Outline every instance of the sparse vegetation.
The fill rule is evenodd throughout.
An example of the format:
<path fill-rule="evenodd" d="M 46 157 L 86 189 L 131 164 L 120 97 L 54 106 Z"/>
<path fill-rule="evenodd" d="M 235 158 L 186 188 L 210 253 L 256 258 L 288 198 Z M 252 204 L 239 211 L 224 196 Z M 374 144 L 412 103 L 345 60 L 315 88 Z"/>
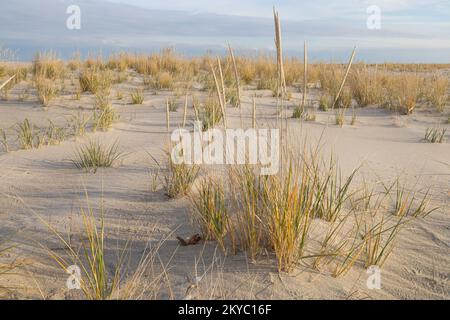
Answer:
<path fill-rule="evenodd" d="M 44 78 L 36 78 L 36 86 L 38 94 L 38 99 L 41 104 L 45 106 L 49 105 L 50 101 L 58 95 L 58 89 L 55 84 L 53 80 L 51 80 Z"/>
<path fill-rule="evenodd" d="M 433 128 L 427 128 L 425 134 L 425 140 L 431 143 L 443 143 L 444 139 L 447 129 L 445 128 L 435 127 L 431 127 Z"/>
<path fill-rule="evenodd" d="M 171 155 L 168 151 L 166 165 L 161 165 L 154 157 L 153 159 L 162 173 L 162 181 L 166 195 L 170 198 L 174 198 L 187 195 L 190 190 L 192 185 L 199 174 L 200 168 L 198 165 L 189 165 L 184 163 L 178 164 L 174 163 L 172 159 Z"/>
<path fill-rule="evenodd" d="M 135 89 L 131 94 L 130 93 L 131 97 L 132 104 L 139 104 L 139 105 L 143 104 L 144 100 L 144 93 L 142 89 Z"/>
<path fill-rule="evenodd" d="M 222 121 L 223 117 L 222 111 L 220 106 L 216 99 L 208 98 L 202 105 L 201 111 L 199 116 L 201 121 L 203 125 L 203 130 L 205 131 L 215 127 L 217 125 Z"/>
<path fill-rule="evenodd" d="M 9 145 L 6 134 L 5 130 L 0 128 L 0 142 L 2 145 L 5 152 L 8 153 L 9 151 Z"/>
<path fill-rule="evenodd" d="M 109 92 L 111 85 L 111 74 L 108 70 L 103 71 L 96 68 L 92 68 L 90 69 L 86 69 L 81 72 L 79 77 L 79 81 L 80 87 L 82 92 L 92 92 L 90 93 L 95 94 L 100 91 Z"/>
<path fill-rule="evenodd" d="M 22 149 L 31 149 L 40 145 L 40 142 L 35 140 L 38 140 L 35 131 L 35 126 L 30 123 L 28 119 L 26 119 L 21 123 L 16 124 L 18 134 L 18 138 L 20 145 Z"/>
<path fill-rule="evenodd" d="M 103 144 L 98 141 L 90 140 L 86 145 L 82 146 L 76 150 L 75 158 L 72 161 L 77 168 L 83 169 L 87 171 L 93 171 L 94 173 L 100 168 L 107 168 L 112 166 L 124 155 L 118 151 L 118 145 L 117 141 L 110 145 Z"/>
<path fill-rule="evenodd" d="M 150 82 L 150 84 L 151 88 L 160 90 L 164 89 L 169 90 L 173 88 L 174 86 L 174 81 L 172 75 L 168 72 L 162 72 L 157 74 L 154 80 Z"/>
<path fill-rule="evenodd" d="M 202 231 L 204 240 L 216 240 L 224 251 L 226 251 L 225 247 L 224 238 L 229 230 L 229 220 L 227 204 L 224 188 L 220 182 L 216 182 L 210 178 L 202 181 L 198 187 L 197 194 L 191 196 L 191 198 L 193 209 L 193 216 L 195 221 L 200 227 Z"/>
<path fill-rule="evenodd" d="M 449 98 L 448 92 L 449 88 L 449 84 L 450 82 L 448 78 L 449 77 L 441 76 L 435 74 L 429 81 L 428 98 L 430 102 L 438 111 L 442 113 Z"/>
<path fill-rule="evenodd" d="M 107 235 L 104 202 L 100 206 L 100 214 L 96 215 L 93 208 L 89 202 L 89 198 L 86 191 L 87 208 L 80 208 L 80 214 L 82 225 L 79 235 L 69 234 L 68 239 L 46 220 L 39 216 L 42 223 L 47 226 L 64 248 L 65 254 L 47 248 L 46 250 L 54 262 L 66 273 L 73 273 L 73 266 L 78 266 L 80 273 L 80 279 L 78 284 L 85 298 L 89 300 L 104 300 L 117 299 L 121 300 L 132 299 L 142 299 L 144 294 L 148 297 L 157 298 L 160 293 L 161 286 L 166 280 L 164 272 L 156 273 L 155 268 L 158 263 L 165 270 L 164 265 L 157 260 L 157 252 L 162 243 L 157 244 L 154 248 L 146 247 L 138 264 L 131 269 L 128 259 L 130 249 L 128 240 L 122 248 L 117 248 L 114 253 L 118 260 L 112 264 L 108 262 Z M 76 245 L 71 240 L 71 236 L 78 236 L 80 245 Z"/>

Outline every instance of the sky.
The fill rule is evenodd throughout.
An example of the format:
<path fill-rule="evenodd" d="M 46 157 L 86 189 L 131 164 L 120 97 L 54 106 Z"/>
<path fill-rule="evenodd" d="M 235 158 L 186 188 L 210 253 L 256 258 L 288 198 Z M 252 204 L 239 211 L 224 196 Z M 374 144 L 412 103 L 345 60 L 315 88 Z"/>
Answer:
<path fill-rule="evenodd" d="M 30 60 L 36 51 L 53 49 L 67 58 L 75 51 L 112 53 L 123 50 L 145 52 L 154 51 L 166 47 L 172 47 L 181 52 L 191 55 L 203 54 L 208 51 L 225 53 L 229 42 L 237 52 L 274 51 L 273 6 L 278 10 L 282 24 L 284 52 L 289 55 L 303 55 L 303 41 L 307 40 L 311 59 L 322 60 L 346 61 L 355 45 L 358 49 L 356 58 L 368 62 L 450 62 L 450 0 L 7 0 L 3 0 L 0 15 L 0 45 L 17 51 L 20 59 Z M 70 31 L 66 27 L 66 6 L 77 3 L 81 9 L 81 30 Z M 377 6 L 380 11 L 380 28 L 368 28 L 367 22 L 371 14 L 366 11 L 370 6 Z"/>
<path fill-rule="evenodd" d="M 276 6 L 278 10 L 285 18 L 292 19 L 301 19 L 335 17 L 350 17 L 358 14 L 361 10 L 371 5 L 378 5 L 381 9 L 387 13 L 407 13 L 412 16 L 424 16 L 441 13 L 447 10 L 447 19 L 450 12 L 450 2 L 447 0 L 299 0 L 213 0 L 140 0 L 108 0 L 110 1 L 130 4 L 154 9 L 167 10 L 178 10 L 194 12 L 205 12 L 246 16 L 270 17 L 273 6 Z M 445 14 L 441 16 L 445 19 Z"/>
<path fill-rule="evenodd" d="M 442 57 L 450 52 L 450 0 L 212 0 L 107 0 L 110 1 L 124 3 L 151 9 L 166 10 L 182 10 L 193 14 L 210 13 L 243 16 L 272 18 L 272 6 L 276 6 L 283 20 L 300 21 L 312 21 L 319 22 L 325 33 L 314 39 L 309 39 L 319 47 L 324 48 L 331 46 L 347 46 L 352 42 L 367 50 L 379 50 L 388 49 L 400 51 L 413 50 L 418 53 L 426 49 L 435 50 L 443 50 Z M 366 22 L 368 17 L 367 8 L 373 5 L 379 6 L 381 13 L 381 30 L 367 30 Z M 342 25 L 355 30 L 354 36 L 339 34 Z"/>

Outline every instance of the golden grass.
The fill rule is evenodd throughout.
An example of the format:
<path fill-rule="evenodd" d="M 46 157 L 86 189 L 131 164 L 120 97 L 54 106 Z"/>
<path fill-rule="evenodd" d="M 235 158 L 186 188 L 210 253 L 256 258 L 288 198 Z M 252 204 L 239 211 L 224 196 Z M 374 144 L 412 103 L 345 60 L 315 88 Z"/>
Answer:
<path fill-rule="evenodd" d="M 112 76 L 109 71 L 103 71 L 97 68 L 86 68 L 80 72 L 79 79 L 80 88 L 82 92 L 90 92 L 96 95 L 100 91 L 109 91 L 111 87 Z"/>
<path fill-rule="evenodd" d="M 383 92 L 382 80 L 380 74 L 377 69 L 371 69 L 366 65 L 356 65 L 353 71 L 350 75 L 349 80 L 349 84 L 351 91 L 352 96 L 356 101 L 359 107 L 364 107 L 369 105 L 381 103 L 382 102 Z"/>
<path fill-rule="evenodd" d="M 132 104 L 139 104 L 139 105 L 143 104 L 144 100 L 144 91 L 141 89 L 135 89 L 130 93 Z"/>
<path fill-rule="evenodd" d="M 58 95 L 59 91 L 59 90 L 56 86 L 53 80 L 45 78 L 36 78 L 35 80 L 36 84 L 38 100 L 43 106 L 48 106 L 52 99 L 53 99 Z"/>
<path fill-rule="evenodd" d="M 163 283 L 167 280 L 165 267 L 158 258 L 158 251 L 164 240 L 152 248 L 147 245 L 137 265 L 131 269 L 127 260 L 130 252 L 130 238 L 122 248 L 115 248 L 113 254 L 118 258 L 115 263 L 108 262 L 107 236 L 104 204 L 102 200 L 100 208 L 100 214 L 96 215 L 89 202 L 89 198 L 86 191 L 87 208 L 80 208 L 80 215 L 82 222 L 82 227 L 78 235 L 80 246 L 75 246 L 72 240 L 66 238 L 53 226 L 44 219 L 39 217 L 42 223 L 47 226 L 52 233 L 65 248 L 65 255 L 44 247 L 51 258 L 66 274 L 71 266 L 77 266 L 81 272 L 79 282 L 80 288 L 87 300 L 138 299 L 158 298 Z M 155 268 L 159 263 L 162 271 L 157 273 Z"/>
<path fill-rule="evenodd" d="M 60 79 L 64 77 L 65 73 L 65 66 L 63 61 L 59 59 L 56 53 L 51 51 L 49 52 L 38 53 L 35 57 L 32 68 L 32 72 L 35 78 L 44 78 L 52 80 Z"/>
<path fill-rule="evenodd" d="M 220 181 L 218 182 L 210 178 L 205 178 L 200 183 L 195 194 L 191 195 L 192 208 L 194 221 L 199 225 L 203 235 L 203 239 L 208 240 L 216 240 L 224 252 L 226 252 L 224 239 L 229 230 L 229 218 L 227 201 L 223 185 Z"/>
<path fill-rule="evenodd" d="M 450 95 L 448 93 L 450 81 L 448 77 L 437 75 L 439 74 L 434 74 L 427 84 L 428 90 L 427 97 L 431 104 L 440 112 L 444 112 L 444 109 L 449 100 Z"/>
<path fill-rule="evenodd" d="M 169 198 L 175 198 L 186 195 L 190 192 L 192 185 L 199 174 L 200 168 L 198 165 L 188 165 L 184 163 L 178 164 L 174 163 L 171 156 L 170 151 L 165 154 L 167 158 L 165 164 L 162 164 L 153 157 L 152 158 L 155 162 L 160 170 L 162 177 L 162 182 L 164 187 L 165 193 Z"/>

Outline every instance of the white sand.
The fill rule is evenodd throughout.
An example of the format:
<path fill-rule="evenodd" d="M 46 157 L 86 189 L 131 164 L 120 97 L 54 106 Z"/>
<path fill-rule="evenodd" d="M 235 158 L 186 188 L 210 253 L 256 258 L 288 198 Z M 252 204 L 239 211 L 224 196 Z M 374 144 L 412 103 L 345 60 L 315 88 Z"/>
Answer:
<path fill-rule="evenodd" d="M 165 125 L 165 98 L 169 93 L 160 92 L 156 96 L 147 90 L 144 106 L 126 105 L 129 98 L 127 91 L 137 80 L 119 86 L 126 96 L 123 101 L 114 100 L 114 107 L 121 113 L 121 120 L 107 133 L 90 133 L 84 138 L 76 140 L 72 138 L 60 145 L 0 154 L 0 235 L 11 239 L 19 245 L 12 254 L 29 263 L 18 276 L 0 278 L 0 283 L 20 286 L 13 297 L 61 299 L 78 295 L 67 291 L 65 283 L 67 277 L 41 248 L 41 243 L 55 250 L 63 247 L 34 214 L 39 214 L 62 231 L 69 230 L 75 233 L 79 225 L 79 207 L 85 205 L 84 187 L 89 194 L 91 206 L 98 207 L 103 196 L 106 209 L 108 241 L 112 264 L 114 248 L 122 246 L 128 239 L 133 238 L 131 261 L 137 262 L 148 240 L 153 243 L 170 234 L 160 250 L 161 259 L 166 262 L 170 261 L 169 275 L 173 297 L 182 299 L 188 286 L 186 276 L 193 276 L 197 260 L 199 272 L 209 267 L 215 257 L 219 274 L 209 275 L 202 282 L 209 289 L 201 292 L 201 297 L 300 299 L 329 299 L 363 298 L 386 299 L 450 299 L 450 165 L 449 132 L 445 144 L 432 144 L 422 141 L 426 127 L 437 123 L 443 117 L 430 111 L 420 109 L 412 116 L 397 116 L 390 112 L 373 107 L 358 109 L 358 121 L 356 125 L 339 128 L 333 124 L 335 115 L 331 112 L 317 112 L 317 121 L 313 123 L 289 119 L 290 137 L 307 137 L 313 141 L 323 133 L 324 150 L 333 150 L 345 172 L 349 172 L 362 163 L 361 174 L 371 182 L 390 181 L 399 175 L 412 182 L 420 181 L 416 189 L 431 187 L 434 206 L 442 207 L 425 219 L 418 219 L 401 232 L 393 252 L 382 270 L 382 290 L 368 290 L 366 286 L 367 274 L 359 263 L 345 276 L 336 279 L 325 273 L 321 274 L 306 265 L 300 267 L 291 275 L 278 275 L 274 259 L 262 257 L 257 263 L 249 264 L 243 252 L 235 256 L 223 257 L 212 242 L 189 247 L 179 247 L 175 235 L 187 237 L 198 231 L 189 223 L 189 203 L 187 199 L 168 200 L 159 186 L 157 192 L 152 193 L 150 173 L 156 167 L 148 153 L 161 160 L 167 140 Z M 15 94 L 24 87 L 22 83 L 13 90 L 10 101 L 0 101 L 0 127 L 7 128 L 26 118 L 42 127 L 50 118 L 59 125 L 80 108 L 90 111 L 93 103 L 93 97 L 85 94 L 80 101 L 73 100 L 70 95 L 58 98 L 45 110 L 35 102 L 17 102 Z M 118 138 L 121 151 L 127 153 L 119 167 L 97 171 L 97 174 L 87 174 L 75 168 L 71 162 L 76 146 L 93 137 L 113 143 Z M 275 102 L 268 92 L 260 92 L 265 97 L 257 98 L 258 120 L 260 126 L 274 118 Z M 244 118 L 247 125 L 251 123 L 251 91 L 245 91 Z M 182 101 L 177 113 L 172 113 L 172 125 L 182 123 Z M 228 108 L 230 121 L 235 127 L 239 122 L 238 111 Z M 166 290 L 161 291 L 162 298 L 169 296 Z M 11 140 L 11 149 L 17 149 Z"/>

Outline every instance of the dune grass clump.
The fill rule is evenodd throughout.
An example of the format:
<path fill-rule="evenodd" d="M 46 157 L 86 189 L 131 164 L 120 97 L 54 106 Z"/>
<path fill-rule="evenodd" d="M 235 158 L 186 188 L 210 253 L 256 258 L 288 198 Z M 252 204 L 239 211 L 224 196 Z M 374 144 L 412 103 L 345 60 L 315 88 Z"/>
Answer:
<path fill-rule="evenodd" d="M 139 105 L 143 104 L 144 100 L 144 91 L 141 89 L 136 89 L 130 94 L 131 98 L 132 104 L 139 104 Z"/>
<path fill-rule="evenodd" d="M 275 253 L 279 271 L 291 272 L 304 253 L 308 239 L 308 235 L 314 213 L 314 189 L 315 183 L 312 176 L 306 173 L 307 168 L 303 167 L 300 172 L 301 176 L 296 176 L 299 172 L 291 167 L 286 175 L 272 179 L 268 179 L 264 186 L 262 199 L 268 228 L 268 240 Z"/>
<path fill-rule="evenodd" d="M 363 227 L 364 251 L 364 265 L 366 268 L 374 265 L 382 267 L 394 249 L 395 241 L 399 233 L 407 221 L 404 216 L 397 219 L 386 220 L 384 217 L 378 218 L 375 216 L 369 216 L 364 221 Z"/>
<path fill-rule="evenodd" d="M 39 148 L 45 145 L 47 146 L 56 145 L 62 142 L 66 138 L 67 134 L 66 128 L 55 125 L 50 119 L 49 121 L 49 126 L 42 128 L 38 128 L 27 119 L 22 122 L 16 124 L 16 129 L 20 146 L 20 148 L 26 150 L 35 148 Z"/>
<path fill-rule="evenodd" d="M 305 113 L 305 109 L 303 105 L 297 105 L 294 109 L 293 111 L 292 118 L 297 119 L 302 119 Z"/>
<path fill-rule="evenodd" d="M 72 115 L 71 116 L 69 122 L 68 120 L 69 128 L 71 128 L 71 133 L 76 137 L 81 137 L 85 135 L 87 127 L 91 118 L 86 116 L 86 115 L 81 112 L 78 112 Z"/>
<path fill-rule="evenodd" d="M 112 77 L 111 73 L 107 70 L 101 70 L 97 68 L 87 68 L 82 71 L 79 76 L 79 80 L 80 88 L 82 92 L 91 92 L 93 95 L 100 91 L 110 91 L 112 80 L 111 82 Z"/>
<path fill-rule="evenodd" d="M 4 150 L 7 154 L 9 151 L 9 145 L 7 137 L 6 132 L 4 129 L 0 128 L 0 142 L 3 147 Z"/>
<path fill-rule="evenodd" d="M 203 130 L 206 131 L 213 128 L 220 123 L 223 119 L 223 114 L 222 109 L 217 100 L 210 98 L 208 98 L 202 105 L 200 112 L 199 119 L 202 123 Z"/>
<path fill-rule="evenodd" d="M 48 120 L 49 124 L 45 131 L 45 136 L 46 144 L 49 145 L 56 145 L 60 143 L 65 139 L 66 135 L 66 131 L 64 127 L 60 127 L 56 125 L 50 120 Z"/>
<path fill-rule="evenodd" d="M 178 108 L 178 98 L 177 96 L 173 96 L 167 100 L 168 104 L 168 108 L 169 112 L 177 112 Z"/>
<path fill-rule="evenodd" d="M 57 96 L 59 91 L 53 80 L 51 80 L 44 78 L 37 78 L 35 79 L 37 92 L 38 100 L 43 106 L 48 106 L 51 100 L 52 100 Z"/>
<path fill-rule="evenodd" d="M 443 143 L 444 139 L 447 130 L 446 128 L 434 127 L 430 127 L 432 128 L 427 128 L 425 134 L 425 140 L 431 143 Z"/>
<path fill-rule="evenodd" d="M 430 188 L 420 197 L 418 193 L 407 190 L 405 186 L 400 183 L 399 178 L 395 183 L 396 186 L 394 210 L 394 215 L 400 217 L 411 217 L 416 218 L 420 217 L 423 218 L 427 216 L 439 208 L 436 207 L 430 209 L 429 206 L 431 199 L 430 192 Z"/>
<path fill-rule="evenodd" d="M 117 141 L 110 145 L 106 145 L 102 144 L 98 141 L 91 140 L 89 143 L 77 149 L 76 152 L 75 157 L 72 161 L 77 168 L 86 170 L 87 171 L 93 171 L 95 174 L 98 168 L 106 168 L 111 167 L 124 155 L 118 151 L 118 145 Z"/>
<path fill-rule="evenodd" d="M 340 109 L 335 111 L 335 124 L 340 127 L 342 128 L 345 122 L 345 113 L 346 109 Z"/>
<path fill-rule="evenodd" d="M 427 97 L 431 104 L 435 107 L 438 112 L 444 112 L 445 106 L 449 100 L 449 95 L 448 93 L 450 81 L 447 76 L 440 76 L 435 74 L 429 81 L 428 88 Z"/>
<path fill-rule="evenodd" d="M 174 80 L 172 74 L 169 72 L 160 72 L 162 73 L 158 73 L 150 83 L 151 88 L 159 90 L 163 90 L 164 89 L 169 90 L 173 89 L 174 85 Z"/>
<path fill-rule="evenodd" d="M 66 273 L 73 274 L 75 265 L 79 268 L 79 278 L 74 280 L 87 300 L 109 300 L 113 299 L 124 300 L 155 299 L 159 296 L 163 283 L 167 280 L 164 276 L 166 266 L 158 261 L 158 251 L 162 243 L 158 243 L 155 247 L 146 246 L 137 265 L 132 267 L 129 260 L 130 254 L 130 239 L 128 239 L 123 248 L 119 248 L 116 243 L 111 250 L 109 244 L 107 234 L 104 201 L 100 206 L 100 214 L 96 214 L 89 202 L 89 198 L 86 191 L 87 208 L 80 207 L 81 226 L 76 234 L 69 234 L 67 238 L 46 220 L 39 216 L 40 221 L 48 228 L 65 249 L 63 253 L 48 248 L 44 248 L 53 261 Z M 163 271 L 159 273 L 155 272 L 158 263 Z M 109 261 L 111 256 L 115 256 L 116 262 Z M 71 238 L 80 238 L 74 242 Z"/>
<path fill-rule="evenodd" d="M 26 119 L 21 123 L 16 124 L 16 128 L 18 135 L 18 140 L 20 144 L 21 149 L 30 149 L 35 148 L 40 146 L 40 142 L 34 125 L 30 123 L 28 119 Z"/>
<path fill-rule="evenodd" d="M 162 182 L 164 187 L 165 193 L 169 198 L 175 198 L 187 195 L 191 189 L 192 185 L 197 177 L 200 171 L 200 167 L 197 165 L 190 165 L 183 163 L 178 164 L 173 161 L 170 151 L 166 153 L 167 158 L 165 166 L 158 162 L 153 156 L 152 158 L 157 165 L 162 176 Z"/>
<path fill-rule="evenodd" d="M 321 87 L 325 94 L 329 96 L 332 101 L 331 104 L 334 103 L 335 100 L 339 91 L 341 81 L 344 76 L 344 70 L 342 69 L 342 65 L 330 64 L 321 64 L 319 67 L 318 75 Z M 331 108 L 331 105 L 328 106 Z"/>
<path fill-rule="evenodd" d="M 210 178 L 209 179 L 205 179 L 200 183 L 196 194 L 190 197 L 192 205 L 193 217 L 200 227 L 201 228 L 204 240 L 216 240 L 224 252 L 226 251 L 225 246 L 224 239 L 229 229 L 229 217 L 225 191 L 223 186 Z"/>
<path fill-rule="evenodd" d="M 315 216 L 333 223 L 343 210 L 345 205 L 352 195 L 352 184 L 358 170 L 358 168 L 354 170 L 347 176 L 343 176 L 338 166 L 332 158 L 331 158 L 328 166 L 313 166 L 312 170 L 315 176 L 316 185 L 315 192 L 315 203 L 314 208 Z"/>
<path fill-rule="evenodd" d="M 93 120 L 93 129 L 94 131 L 98 130 L 107 131 L 118 118 L 118 116 L 116 112 L 112 106 L 109 95 L 109 90 L 102 89 L 98 91 L 95 95 L 95 102 L 93 114 L 92 118 Z"/>
<path fill-rule="evenodd" d="M 64 62 L 58 58 L 57 54 L 53 52 L 44 52 L 42 53 L 38 53 L 35 57 L 32 67 L 32 72 L 35 78 L 43 78 L 53 80 L 60 79 L 64 78 L 65 70 Z"/>
<path fill-rule="evenodd" d="M 263 210 L 262 194 L 266 178 L 256 175 L 252 166 L 245 166 L 234 168 L 230 171 L 230 192 L 233 205 L 236 209 L 236 215 L 233 219 L 236 236 L 240 249 L 246 251 L 250 259 L 254 261 L 260 254 L 267 245 L 267 236 L 263 218 Z"/>
<path fill-rule="evenodd" d="M 365 65 L 360 66 L 355 66 L 355 70 L 350 74 L 349 80 L 349 84 L 352 96 L 356 102 L 359 107 L 364 107 L 372 104 L 376 104 L 382 101 L 383 92 L 383 88 L 381 78 L 377 70 L 371 70 Z"/>
<path fill-rule="evenodd" d="M 112 107 L 108 107 L 103 109 L 98 110 L 94 110 L 92 118 L 93 120 L 93 131 L 101 130 L 102 131 L 107 131 L 113 124 L 116 120 L 117 119 L 117 115 L 113 108 Z"/>
<path fill-rule="evenodd" d="M 415 74 L 402 74 L 400 75 L 394 75 L 387 78 L 385 85 L 385 96 L 383 106 L 401 113 L 405 115 L 409 115 L 413 113 L 417 105 L 422 94 L 423 79 L 419 76 Z"/>

